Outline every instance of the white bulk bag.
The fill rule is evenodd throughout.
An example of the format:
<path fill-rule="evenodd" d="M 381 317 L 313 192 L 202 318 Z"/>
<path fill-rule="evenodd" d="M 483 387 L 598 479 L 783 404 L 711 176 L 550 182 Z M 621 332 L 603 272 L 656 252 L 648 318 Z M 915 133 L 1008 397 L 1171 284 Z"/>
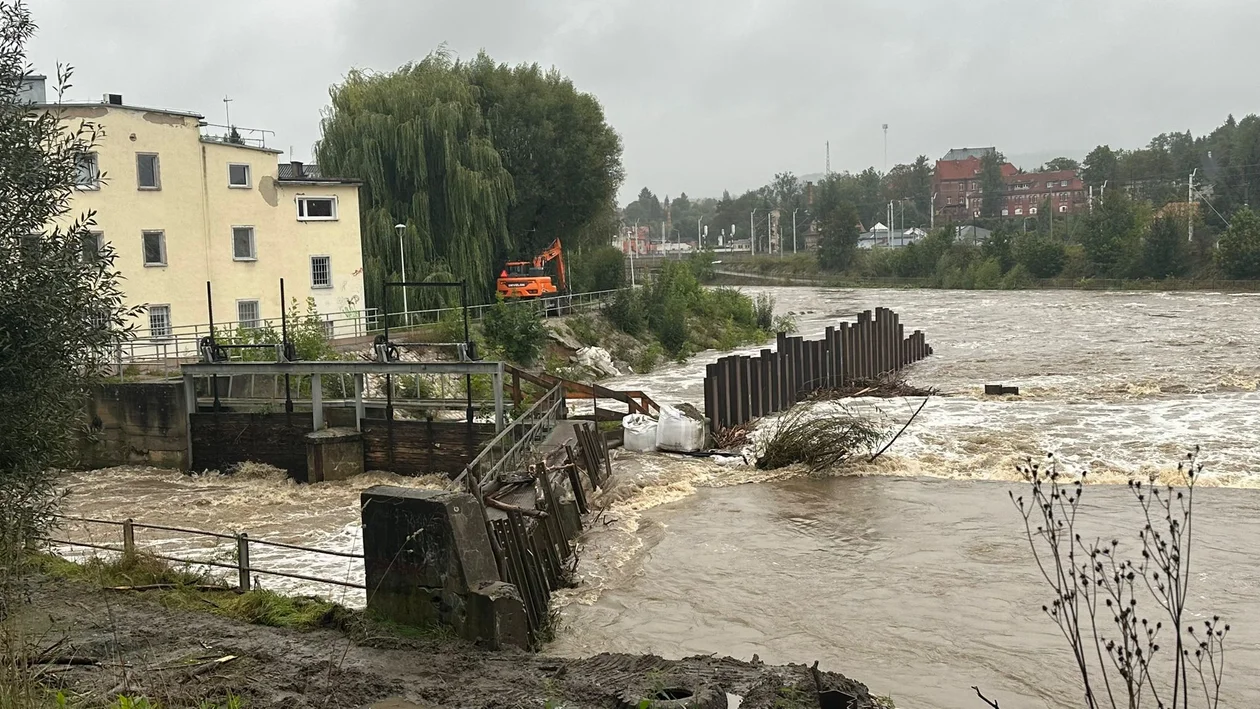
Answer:
<path fill-rule="evenodd" d="M 623 447 L 627 450 L 638 452 L 650 452 L 656 450 L 658 426 L 657 422 L 645 414 L 631 414 L 623 417 L 622 422 L 624 432 Z"/>
<path fill-rule="evenodd" d="M 684 452 L 700 451 L 704 446 L 706 438 L 703 422 L 688 416 L 678 409 L 661 403 L 657 428 L 656 447 L 661 450 Z"/>

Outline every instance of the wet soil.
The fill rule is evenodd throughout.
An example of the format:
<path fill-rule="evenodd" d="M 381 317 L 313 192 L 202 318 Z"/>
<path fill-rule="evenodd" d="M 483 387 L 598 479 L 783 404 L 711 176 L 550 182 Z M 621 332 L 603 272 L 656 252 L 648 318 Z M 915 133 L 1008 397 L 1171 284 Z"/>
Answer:
<path fill-rule="evenodd" d="M 741 707 L 817 707 L 817 686 L 809 668 L 803 665 L 773 666 L 705 655 L 674 661 L 647 655 L 604 654 L 578 660 L 510 651 L 487 651 L 458 640 L 359 629 L 302 631 L 245 624 L 206 613 L 165 608 L 152 593 L 107 591 L 85 584 L 38 576 L 29 580 L 25 603 L 19 606 L 16 625 L 32 656 L 49 647 L 62 664 L 48 665 L 43 681 L 93 704 L 106 705 L 120 694 L 148 697 L 166 707 L 200 706 L 202 701 L 223 702 L 230 694 L 240 697 L 245 708 L 366 707 L 391 698 L 389 705 L 455 707 L 637 707 L 652 699 L 654 706 L 683 706 L 668 699 L 690 693 L 686 707 L 727 707 L 729 693 L 743 698 Z M 858 698 L 855 709 L 871 705 L 865 686 L 837 674 L 823 672 L 823 688 L 843 691 Z M 97 664 L 69 664 L 68 659 L 91 660 Z"/>

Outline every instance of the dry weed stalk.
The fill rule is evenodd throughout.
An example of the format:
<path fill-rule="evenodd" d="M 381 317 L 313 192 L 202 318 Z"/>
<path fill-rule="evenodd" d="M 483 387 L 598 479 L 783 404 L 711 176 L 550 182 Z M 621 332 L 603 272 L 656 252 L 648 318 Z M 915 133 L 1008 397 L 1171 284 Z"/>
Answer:
<path fill-rule="evenodd" d="M 813 472 L 839 464 L 861 451 L 870 449 L 886 436 L 885 429 L 869 419 L 852 413 L 843 407 L 821 406 L 805 406 L 792 409 L 777 420 L 756 465 L 762 469 L 775 469 L 802 462 Z"/>
<path fill-rule="evenodd" d="M 1224 669 L 1224 642 L 1230 628 L 1217 615 L 1198 628 L 1186 621 L 1191 574 L 1194 490 L 1203 470 L 1197 446 L 1178 466 L 1185 488 L 1156 485 L 1154 475 L 1146 483 L 1132 479 L 1128 485 L 1143 515 L 1140 560 L 1123 558 L 1119 539 L 1086 541 L 1077 530 L 1086 473 L 1072 479 L 1061 470 L 1053 454 L 1042 464 L 1027 460 L 1019 469 L 1030 485 L 1029 498 L 1009 493 L 1025 522 L 1026 536 L 1041 574 L 1054 593 L 1053 601 L 1042 608 L 1066 638 L 1080 676 L 1085 705 L 1089 709 L 1135 709 L 1144 703 L 1163 709 L 1190 709 L 1192 696 L 1206 709 L 1218 708 Z M 1169 621 L 1169 628 L 1143 611 L 1151 601 Z M 998 707 L 997 701 L 980 696 L 990 707 Z"/>

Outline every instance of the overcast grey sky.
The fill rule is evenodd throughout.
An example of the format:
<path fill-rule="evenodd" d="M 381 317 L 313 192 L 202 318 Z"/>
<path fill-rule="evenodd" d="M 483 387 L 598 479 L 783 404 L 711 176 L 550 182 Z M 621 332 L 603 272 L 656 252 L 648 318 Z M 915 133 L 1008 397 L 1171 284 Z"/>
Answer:
<path fill-rule="evenodd" d="M 462 57 L 484 48 L 498 61 L 552 64 L 603 103 L 609 123 L 624 137 L 625 199 L 647 184 L 658 194 L 719 195 L 765 184 L 776 171 L 822 172 L 825 141 L 830 140 L 833 171 L 885 165 L 881 124 L 888 123 L 888 165 L 926 154 L 934 160 L 951 147 L 996 145 L 1009 156 L 1086 151 L 1099 143 L 1139 148 L 1157 133 L 1175 130 L 1210 131 L 1231 112 L 1238 116 L 1260 111 L 1256 72 L 1260 64 L 1260 3 L 1255 0 L 900 0 L 336 0 L 28 0 L 41 29 L 31 48 L 36 68 L 51 75 L 57 60 L 77 65 L 72 98 L 95 99 L 105 92 L 121 93 L 129 104 L 193 110 L 223 123 L 224 95 L 230 95 L 233 123 L 276 131 L 276 145 L 305 161 L 318 137 L 319 112 L 328 102 L 328 88 L 352 66 L 388 71 L 443 44 Z"/>

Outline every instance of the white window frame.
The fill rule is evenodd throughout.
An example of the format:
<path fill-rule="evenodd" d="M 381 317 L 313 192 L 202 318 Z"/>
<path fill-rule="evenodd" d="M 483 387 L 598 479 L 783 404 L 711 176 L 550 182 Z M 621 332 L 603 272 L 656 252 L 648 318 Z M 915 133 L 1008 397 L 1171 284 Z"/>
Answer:
<path fill-rule="evenodd" d="M 339 217 L 339 208 L 337 196 L 301 195 L 296 198 L 297 217 L 298 221 L 336 221 Z M 309 216 L 305 216 L 305 203 L 313 200 L 326 201 L 330 201 L 332 205 L 332 216 L 328 217 L 320 216 L 313 217 Z"/>
<path fill-rule="evenodd" d="M 1037 213 L 1038 208 L 1036 207 L 1030 207 L 1029 210 L 1029 215 L 1034 217 Z"/>
<path fill-rule="evenodd" d="M 1009 209 L 1003 207 L 1002 212 L 1002 216 L 1009 216 Z"/>
<path fill-rule="evenodd" d="M 233 225 L 232 230 L 231 243 L 233 260 L 240 262 L 252 262 L 257 261 L 256 228 L 251 225 Z M 250 255 L 245 257 L 239 256 L 236 252 L 236 231 L 239 229 L 249 229 L 249 239 Z"/>
<path fill-rule="evenodd" d="M 152 152 L 136 152 L 136 168 L 137 186 L 138 190 L 147 191 L 160 191 L 162 187 L 160 160 L 159 154 Z M 142 157 L 152 157 L 154 165 L 154 178 L 155 184 L 151 186 L 142 185 L 140 181 L 140 172 L 139 165 Z"/>
<path fill-rule="evenodd" d="M 1015 211 L 1015 215 L 1018 216 L 1022 216 L 1023 214 L 1023 208 L 1021 207 L 1016 207 Z"/>
<path fill-rule="evenodd" d="M 1066 213 L 1068 210 L 1068 205 L 1064 204 L 1066 205 L 1060 205 L 1059 209 L 1060 213 Z"/>
<path fill-rule="evenodd" d="M 256 298 L 236 299 L 238 327 L 242 329 L 258 329 L 262 324 L 260 299 Z M 242 316 L 241 307 L 244 304 L 250 304 L 254 304 L 255 316 L 252 320 L 247 320 Z"/>
<path fill-rule="evenodd" d="M 232 189 L 252 189 L 252 166 L 248 163 L 228 163 L 228 187 Z M 232 167 L 241 167 L 245 168 L 245 184 L 237 184 L 232 182 Z"/>
<path fill-rule="evenodd" d="M 96 191 L 101 189 L 101 176 L 99 164 L 99 154 L 93 151 L 83 153 L 81 157 L 90 158 L 92 171 L 93 171 L 90 182 L 80 183 L 76 173 L 76 180 L 75 189 L 83 191 Z"/>
<path fill-rule="evenodd" d="M 168 257 L 164 230 L 156 229 L 149 229 L 147 230 L 142 230 L 142 243 L 141 254 L 144 267 L 149 268 L 156 268 L 168 266 Z M 148 262 L 145 247 L 145 238 L 151 234 L 155 234 L 159 235 L 159 246 L 161 254 L 161 262 L 153 263 Z"/>
<path fill-rule="evenodd" d="M 171 314 L 171 306 L 168 304 L 148 304 L 149 330 L 149 337 L 153 340 L 167 340 L 173 338 L 173 322 Z M 166 326 L 164 334 L 154 334 L 153 319 L 154 309 L 165 309 Z"/>
<path fill-rule="evenodd" d="M 323 290 L 333 288 L 333 280 L 331 264 L 331 256 L 327 254 L 314 254 L 310 256 L 309 265 L 311 288 Z M 316 283 L 314 265 L 315 259 L 327 259 L 327 275 L 328 283 L 322 285 Z"/>

